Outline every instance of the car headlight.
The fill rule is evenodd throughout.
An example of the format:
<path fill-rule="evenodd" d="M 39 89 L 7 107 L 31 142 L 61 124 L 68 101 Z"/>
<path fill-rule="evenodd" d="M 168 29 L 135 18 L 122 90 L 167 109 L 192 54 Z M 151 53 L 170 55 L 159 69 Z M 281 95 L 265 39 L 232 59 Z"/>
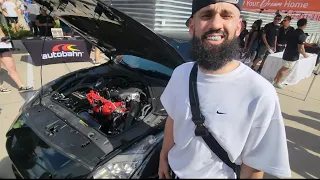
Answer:
<path fill-rule="evenodd" d="M 143 161 L 152 150 L 163 138 L 163 133 L 161 133 L 155 136 L 151 135 L 139 142 L 135 144 L 125 152 L 121 153 L 97 169 L 93 174 L 93 179 L 126 179 L 130 178 L 137 168 L 141 165 Z"/>

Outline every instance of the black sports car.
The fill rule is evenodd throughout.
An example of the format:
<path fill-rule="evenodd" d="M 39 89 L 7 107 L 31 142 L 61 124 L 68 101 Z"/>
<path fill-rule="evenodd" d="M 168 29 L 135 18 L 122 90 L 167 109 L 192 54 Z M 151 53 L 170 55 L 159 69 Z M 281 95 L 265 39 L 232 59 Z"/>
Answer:
<path fill-rule="evenodd" d="M 13 163 L 12 168 L 17 178 L 95 178 L 157 178 L 159 152 L 162 144 L 164 123 L 167 115 L 160 102 L 159 98 L 168 82 L 174 68 L 186 61 L 190 44 L 186 41 L 178 41 L 155 33 L 126 15 L 115 9 L 95 0 L 59 0 L 41 1 L 36 1 L 49 9 L 61 20 L 74 29 L 82 36 L 99 48 L 112 60 L 97 67 L 83 69 L 63 76 L 45 85 L 32 96 L 21 108 L 19 114 L 7 133 L 7 139 L 6 146 L 9 156 Z"/>

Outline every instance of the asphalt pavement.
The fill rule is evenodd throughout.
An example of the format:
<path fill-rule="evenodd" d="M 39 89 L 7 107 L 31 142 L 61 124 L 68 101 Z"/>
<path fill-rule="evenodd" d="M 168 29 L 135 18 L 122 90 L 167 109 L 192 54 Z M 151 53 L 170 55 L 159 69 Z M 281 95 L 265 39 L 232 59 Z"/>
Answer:
<path fill-rule="evenodd" d="M 307 101 L 303 101 L 314 75 L 300 82 L 296 85 L 288 86 L 281 90 L 277 89 L 280 100 L 283 116 L 285 121 L 291 169 L 293 178 L 320 178 L 320 173 L 319 169 L 320 163 L 320 75 L 316 80 L 313 88 Z M 31 96 L 33 92 L 23 93 L 18 92 L 14 83 L 9 77 L 8 73 L 2 64 L 2 69 L 0 73 L 0 81 L 2 81 L 4 87 L 10 88 L 12 92 L 8 94 L 0 94 L 0 174 L 0 178 L 14 178 L 11 168 L 11 161 L 5 149 L 5 134 L 16 116 L 20 108 L 27 98 Z M 17 69 L 24 83 L 32 86 L 37 90 L 40 86 L 40 67 L 37 67 L 32 64 L 32 58 L 23 50 L 14 52 L 13 56 L 16 63 Z M 82 68 L 94 66 L 91 62 L 76 62 L 78 63 L 59 64 L 43 66 L 43 83 L 46 83 L 68 73 Z M 275 178 L 267 174 L 264 178 Z"/>

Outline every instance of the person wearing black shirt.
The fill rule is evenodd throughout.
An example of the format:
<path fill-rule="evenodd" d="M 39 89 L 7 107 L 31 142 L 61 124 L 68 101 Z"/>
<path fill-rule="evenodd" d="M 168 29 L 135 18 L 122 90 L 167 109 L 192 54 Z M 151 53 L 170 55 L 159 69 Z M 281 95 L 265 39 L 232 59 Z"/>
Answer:
<path fill-rule="evenodd" d="M 279 33 L 279 28 L 280 28 L 279 24 L 281 21 L 282 17 L 279 13 L 278 15 L 276 15 L 273 22 L 266 24 L 263 30 L 262 35 L 262 44 L 261 42 L 260 47 L 257 57 L 258 55 L 257 59 L 254 60 L 252 67 L 252 70 L 262 59 L 262 62 L 258 70 L 259 74 L 260 73 L 266 59 L 268 55 L 272 52 L 276 52 L 277 37 Z"/>
<path fill-rule="evenodd" d="M 247 27 L 247 23 L 246 21 L 242 21 L 241 34 L 239 36 L 239 45 L 242 50 L 246 45 L 247 41 L 246 40 L 248 39 L 249 31 L 245 28 Z"/>
<path fill-rule="evenodd" d="M 290 27 L 291 18 L 290 16 L 286 16 L 282 22 L 283 24 L 284 25 L 279 28 L 279 34 L 277 40 L 277 45 L 276 52 L 283 52 L 287 44 L 287 39 L 290 34 L 291 33 L 295 30 L 291 25 Z"/>
<path fill-rule="evenodd" d="M 40 34 L 40 36 L 52 36 L 51 29 L 52 28 L 55 26 L 55 22 L 53 18 L 49 15 L 47 14 L 47 10 L 45 8 L 41 8 L 41 14 L 36 17 L 36 25 L 38 26 Z M 47 30 L 47 34 L 46 32 Z"/>
<path fill-rule="evenodd" d="M 71 27 L 70 27 L 62 21 L 60 21 L 60 28 L 62 28 L 64 36 L 73 36 L 73 31 Z"/>
<path fill-rule="evenodd" d="M 278 72 L 274 80 L 273 85 L 277 88 L 282 88 L 280 82 L 283 77 L 288 71 L 294 67 L 296 63 L 299 59 L 300 53 L 305 57 L 303 58 L 308 58 L 308 56 L 305 51 L 304 44 L 307 38 L 307 36 L 304 32 L 305 27 L 306 29 L 307 23 L 307 19 L 300 19 L 297 23 L 298 28 L 290 35 L 287 41 L 287 46 L 284 52 L 283 57 L 283 66 Z"/>

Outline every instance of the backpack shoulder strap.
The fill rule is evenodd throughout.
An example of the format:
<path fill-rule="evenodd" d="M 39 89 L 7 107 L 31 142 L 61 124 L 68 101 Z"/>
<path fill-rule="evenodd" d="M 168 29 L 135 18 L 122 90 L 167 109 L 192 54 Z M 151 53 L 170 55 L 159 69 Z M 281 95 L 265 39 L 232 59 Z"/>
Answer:
<path fill-rule="evenodd" d="M 226 164 L 236 173 L 238 180 L 240 177 L 240 166 L 233 163 L 230 160 L 227 153 L 220 145 L 213 136 L 208 130 L 205 125 L 205 118 L 202 114 L 200 109 L 199 102 L 197 86 L 197 81 L 198 65 L 199 64 L 195 63 L 191 71 L 189 81 L 189 95 L 191 110 L 192 116 L 192 120 L 195 124 L 196 125 L 195 134 L 197 136 L 201 136 L 209 148 Z"/>

